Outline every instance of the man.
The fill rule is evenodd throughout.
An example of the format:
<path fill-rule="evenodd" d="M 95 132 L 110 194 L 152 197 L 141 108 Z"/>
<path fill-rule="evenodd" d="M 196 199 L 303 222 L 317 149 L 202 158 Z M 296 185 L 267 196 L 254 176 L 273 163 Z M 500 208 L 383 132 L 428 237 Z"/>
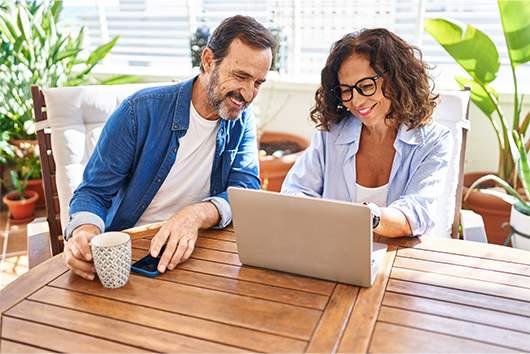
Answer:
<path fill-rule="evenodd" d="M 231 213 L 226 191 L 228 185 L 259 189 L 259 174 L 254 116 L 250 105 L 266 78 L 277 43 L 273 35 L 253 18 L 242 16 L 234 16 L 223 21 L 213 33 L 202 55 L 201 73 L 191 80 L 175 85 L 144 89 L 125 100 L 109 119 L 102 132 L 96 148 L 85 169 L 83 180 L 70 201 L 70 216 L 65 232 L 64 261 L 73 272 L 86 279 L 93 280 L 95 272 L 89 241 L 103 231 L 120 230 L 159 221 L 167 220 L 152 240 L 150 252 L 155 258 L 164 244 L 168 242 L 158 267 L 159 272 L 172 269 L 189 258 L 194 248 L 199 229 L 214 227 L 223 228 L 231 222 Z"/>

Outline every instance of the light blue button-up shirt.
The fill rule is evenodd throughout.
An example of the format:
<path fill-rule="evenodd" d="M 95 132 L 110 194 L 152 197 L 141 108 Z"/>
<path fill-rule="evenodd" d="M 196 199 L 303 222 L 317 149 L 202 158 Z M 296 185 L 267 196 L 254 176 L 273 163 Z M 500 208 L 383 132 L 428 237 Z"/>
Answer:
<path fill-rule="evenodd" d="M 133 227 L 154 197 L 167 176 L 174 163 L 179 147 L 179 139 L 185 135 L 189 126 L 191 96 L 194 79 L 174 85 L 143 89 L 123 101 L 104 126 L 96 147 L 85 169 L 82 182 L 75 192 L 70 202 L 70 217 L 64 234 L 68 238 L 77 226 L 89 223 L 97 226 L 103 231 L 120 230 Z M 221 217 L 218 227 L 224 227 L 231 222 L 231 212 L 226 190 L 228 186 L 258 189 L 260 185 L 255 122 L 252 106 L 248 106 L 237 121 L 222 120 L 216 139 L 216 146 L 210 181 L 210 197 L 206 199 L 216 206 Z"/>
<path fill-rule="evenodd" d="M 453 143 L 449 129 L 436 123 L 408 131 L 406 126 L 401 125 L 394 143 L 395 153 L 390 176 L 388 193 L 386 199 L 388 207 L 396 208 L 403 212 L 410 224 L 413 235 L 422 235 L 434 227 L 434 217 L 436 209 L 436 201 L 444 189 Z M 287 194 L 309 196 L 343 201 L 356 202 L 356 154 L 359 148 L 362 123 L 356 116 L 350 115 L 331 128 L 329 132 L 317 131 L 314 135 L 310 146 L 292 168 L 284 181 L 281 192 Z"/>

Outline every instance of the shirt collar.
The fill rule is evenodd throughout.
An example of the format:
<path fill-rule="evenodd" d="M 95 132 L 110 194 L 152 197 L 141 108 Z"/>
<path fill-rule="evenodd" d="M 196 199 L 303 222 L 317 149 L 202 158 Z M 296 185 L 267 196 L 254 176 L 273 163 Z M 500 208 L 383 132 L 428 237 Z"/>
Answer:
<path fill-rule="evenodd" d="M 177 86 L 176 99 L 176 104 L 172 127 L 170 128 L 173 130 L 187 130 L 189 127 L 190 109 L 193 84 L 198 76 L 197 76 Z"/>
<path fill-rule="evenodd" d="M 359 139 L 362 126 L 362 121 L 350 113 L 342 121 L 338 123 L 339 132 L 335 142 L 338 145 L 353 143 Z M 396 141 L 400 141 L 409 145 L 422 145 L 425 141 L 425 132 L 423 127 L 410 130 L 408 128 L 405 124 L 402 124 L 398 130 Z"/>

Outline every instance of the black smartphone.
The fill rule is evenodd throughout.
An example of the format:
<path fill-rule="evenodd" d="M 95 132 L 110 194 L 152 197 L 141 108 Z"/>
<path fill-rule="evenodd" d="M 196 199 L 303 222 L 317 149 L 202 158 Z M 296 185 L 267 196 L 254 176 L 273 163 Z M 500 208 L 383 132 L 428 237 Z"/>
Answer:
<path fill-rule="evenodd" d="M 131 265 L 131 270 L 140 274 L 146 275 L 152 277 L 159 275 L 161 273 L 157 269 L 160 259 L 160 258 L 163 253 L 165 249 L 166 245 L 164 244 L 159 253 L 158 257 L 155 258 L 149 253 L 145 256 Z"/>

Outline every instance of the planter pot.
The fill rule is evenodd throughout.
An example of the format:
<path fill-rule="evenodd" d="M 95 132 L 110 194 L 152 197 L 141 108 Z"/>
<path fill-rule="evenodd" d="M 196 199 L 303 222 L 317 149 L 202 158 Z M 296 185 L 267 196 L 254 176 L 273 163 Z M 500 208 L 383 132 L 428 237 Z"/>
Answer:
<path fill-rule="evenodd" d="M 463 206 L 473 211 L 482 216 L 488 240 L 488 243 L 503 245 L 509 234 L 509 230 L 501 228 L 503 223 L 510 221 L 510 216 L 512 204 L 505 201 L 497 197 L 477 191 L 479 192 L 472 192 L 466 200 L 463 200 Z M 466 195 L 468 188 L 475 180 L 489 173 L 466 173 L 464 176 L 464 182 L 463 195 Z"/>
<path fill-rule="evenodd" d="M 510 220 L 510 224 L 513 233 L 511 237 L 511 241 L 514 248 L 518 248 L 530 251 L 530 216 L 520 212 L 512 205 Z"/>
<path fill-rule="evenodd" d="M 38 198 L 38 194 L 34 191 L 26 190 L 24 193 L 25 200 L 18 200 L 19 196 L 19 192 L 15 191 L 8 193 L 4 196 L 2 200 L 8 207 L 11 213 L 11 219 L 10 219 L 12 223 L 23 223 L 32 221 L 35 217 L 34 210 L 36 202 Z"/>
<path fill-rule="evenodd" d="M 260 157 L 260 178 L 262 182 L 262 189 L 265 189 L 269 191 L 279 192 L 281 190 L 281 186 L 288 172 L 293 165 L 303 152 L 310 144 L 310 140 L 302 136 L 288 133 L 278 132 L 264 132 L 260 139 L 260 143 L 267 143 L 285 141 L 293 142 L 300 146 L 303 150 L 298 152 L 284 155 L 279 157 L 270 156 L 270 155 Z"/>
<path fill-rule="evenodd" d="M 26 190 L 31 190 L 37 192 L 39 196 L 35 204 L 35 207 L 39 208 L 41 207 L 45 207 L 45 199 L 42 179 L 31 179 L 27 181 Z"/>

